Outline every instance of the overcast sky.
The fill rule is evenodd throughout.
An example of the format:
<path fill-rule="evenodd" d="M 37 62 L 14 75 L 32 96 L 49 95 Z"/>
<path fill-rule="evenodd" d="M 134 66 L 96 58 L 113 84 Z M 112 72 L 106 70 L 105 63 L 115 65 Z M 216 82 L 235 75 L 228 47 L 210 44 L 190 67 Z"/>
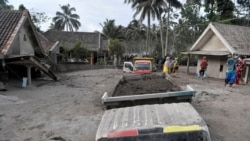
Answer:
<path fill-rule="evenodd" d="M 49 22 L 45 24 L 42 25 L 42 30 L 45 31 L 47 30 L 52 20 L 51 19 L 56 16 L 56 11 L 60 11 L 62 12 L 59 5 L 65 5 L 69 3 L 71 6 L 76 8 L 76 12 L 74 12 L 80 16 L 81 28 L 77 31 L 82 32 L 92 32 L 96 30 L 100 31 L 103 29 L 102 28 L 99 23 L 102 23 L 108 19 L 110 20 L 114 18 L 116 25 L 120 25 L 127 26 L 132 19 L 133 19 L 133 15 L 134 11 L 131 9 L 131 5 L 125 4 L 124 5 L 124 0 L 59 0 L 7 0 L 10 2 L 7 4 L 13 5 L 16 10 L 20 6 L 18 5 L 23 4 L 28 10 L 38 12 L 45 12 L 47 16 L 51 18 Z"/>

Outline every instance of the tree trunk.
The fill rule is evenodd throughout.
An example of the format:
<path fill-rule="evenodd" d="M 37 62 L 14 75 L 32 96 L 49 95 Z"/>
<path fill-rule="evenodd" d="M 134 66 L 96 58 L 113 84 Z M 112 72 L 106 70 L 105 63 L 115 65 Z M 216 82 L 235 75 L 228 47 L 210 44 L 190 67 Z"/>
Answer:
<path fill-rule="evenodd" d="M 168 11 L 167 24 L 166 38 L 165 49 L 165 55 L 167 55 L 168 43 L 168 35 L 169 23 L 170 9 L 170 2 L 169 4 Z"/>
<path fill-rule="evenodd" d="M 148 13 L 148 21 L 147 34 L 146 48 L 146 55 L 147 55 L 150 45 L 150 39 L 151 41 L 150 36 L 150 13 Z"/>
<path fill-rule="evenodd" d="M 161 40 L 162 54 L 163 59 L 164 57 L 164 47 L 163 38 L 162 27 L 162 23 L 161 16 L 159 20 L 160 24 L 160 32 Z"/>

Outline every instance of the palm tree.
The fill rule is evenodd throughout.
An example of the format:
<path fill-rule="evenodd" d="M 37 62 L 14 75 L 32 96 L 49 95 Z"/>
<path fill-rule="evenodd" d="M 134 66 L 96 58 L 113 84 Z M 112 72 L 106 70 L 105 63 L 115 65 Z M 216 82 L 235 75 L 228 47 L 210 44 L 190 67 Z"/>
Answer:
<path fill-rule="evenodd" d="M 141 23 L 137 20 L 132 20 L 134 21 L 131 21 L 126 29 L 126 31 L 125 35 L 128 42 L 126 43 L 130 44 L 126 47 L 131 51 L 128 52 L 133 53 L 140 51 L 139 52 L 142 50 L 142 44 L 143 46 L 142 40 L 143 42 L 146 38 L 146 26 L 143 24 L 139 24 Z"/>
<path fill-rule="evenodd" d="M 115 20 L 110 20 L 106 19 L 105 23 L 104 21 L 102 25 L 100 22 L 100 26 L 101 25 L 103 29 L 102 28 L 102 32 L 106 38 L 111 39 L 111 38 L 114 39 L 124 39 L 123 33 L 124 31 L 124 27 L 120 25 L 118 26 L 115 25 Z"/>
<path fill-rule="evenodd" d="M 137 40 L 144 39 L 145 31 L 146 30 L 144 30 L 146 26 L 144 24 L 140 24 L 138 20 L 135 20 L 131 21 L 126 29 L 126 38 L 129 40 Z"/>
<path fill-rule="evenodd" d="M 180 2 L 177 0 L 167 0 L 168 4 L 167 13 L 168 17 L 167 15 L 167 24 L 166 28 L 167 26 L 166 32 L 166 36 L 165 51 L 165 55 L 167 55 L 168 45 L 168 39 L 169 29 L 168 31 L 169 27 L 169 23 L 170 15 L 171 8 L 172 6 L 176 8 L 181 8 L 182 6 L 181 2 Z"/>
<path fill-rule="evenodd" d="M 74 28 L 76 32 L 77 31 L 81 25 L 81 24 L 78 20 L 80 19 L 79 15 L 75 14 L 72 14 L 74 13 L 72 12 L 77 10 L 73 7 L 69 7 L 71 6 L 68 4 L 67 5 L 63 5 L 61 6 L 60 4 L 61 10 L 62 8 L 63 14 L 62 12 L 58 12 L 57 10 L 56 15 L 57 16 L 53 18 L 53 21 L 55 25 L 55 29 L 58 30 L 65 30 L 66 28 L 66 31 L 74 31 Z"/>
<path fill-rule="evenodd" d="M 135 10 L 134 17 L 135 18 L 139 13 L 140 15 L 139 21 L 142 23 L 142 22 L 147 16 L 147 24 L 148 24 L 147 28 L 147 32 L 146 49 L 146 54 L 148 50 L 148 48 L 150 45 L 150 30 L 151 16 L 154 19 L 156 15 L 155 16 L 155 12 L 153 8 L 152 9 L 152 4 L 153 4 L 155 0 L 125 0 L 124 3 L 132 3 L 132 4 L 131 8 Z"/>
<path fill-rule="evenodd" d="M 170 5 L 175 7 L 178 8 L 182 7 L 182 4 L 177 0 L 124 0 L 124 3 L 131 3 L 132 5 L 131 7 L 135 10 L 134 17 L 135 17 L 139 14 L 140 14 L 140 18 L 139 21 L 142 22 L 147 16 L 148 23 L 146 48 L 148 49 L 148 46 L 150 46 L 150 28 L 151 16 L 153 20 L 154 20 L 156 16 L 160 23 L 161 25 L 161 15 L 164 11 L 168 10 L 168 14 L 170 11 Z M 163 37 L 161 32 L 161 36 L 162 48 L 163 50 Z M 167 47 L 167 36 L 166 38 L 166 49 Z"/>
<path fill-rule="evenodd" d="M 155 13 L 156 11 L 156 16 L 160 24 L 160 35 L 161 43 L 162 53 L 162 57 L 164 57 L 164 50 L 163 52 L 164 48 L 163 34 L 162 25 L 162 15 L 167 8 L 167 5 L 165 1 L 163 0 L 156 0 L 152 3 Z"/>

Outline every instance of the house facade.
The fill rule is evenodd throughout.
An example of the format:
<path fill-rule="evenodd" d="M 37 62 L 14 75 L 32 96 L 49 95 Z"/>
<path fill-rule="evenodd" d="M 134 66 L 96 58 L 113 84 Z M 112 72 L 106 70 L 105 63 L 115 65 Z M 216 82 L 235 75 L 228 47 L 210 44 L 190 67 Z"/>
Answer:
<path fill-rule="evenodd" d="M 89 60 L 89 64 L 94 64 L 101 58 L 105 60 L 106 60 L 108 49 L 108 40 L 107 40 L 103 37 L 101 33 L 97 32 L 72 32 L 62 31 L 52 30 L 48 30 L 48 31 L 44 33 L 44 37 L 46 37 L 49 41 L 54 42 L 58 42 L 57 46 L 52 50 L 56 49 L 60 51 L 74 48 L 75 45 L 79 43 L 86 49 L 90 51 L 90 55 L 85 58 Z M 60 56 L 57 56 L 57 62 L 70 62 L 70 59 L 75 59 L 69 56 L 68 55 L 65 61 L 66 54 L 59 52 Z"/>
<path fill-rule="evenodd" d="M 210 23 L 203 33 L 202 34 L 193 45 L 187 53 L 189 55 L 198 55 L 197 72 L 198 72 L 200 68 L 200 61 L 203 56 L 206 56 L 208 60 L 208 67 L 206 73 L 207 76 L 216 78 L 220 78 L 224 79 L 227 67 L 226 63 L 228 54 L 229 55 L 235 54 L 239 56 L 241 56 L 239 55 L 246 57 L 246 58 L 250 56 L 250 27 L 239 26 L 235 25 L 231 25 L 216 23 Z M 245 73 L 245 82 L 249 76 L 249 72 L 247 71 Z M 247 69 L 246 70 L 249 70 L 249 68 Z"/>

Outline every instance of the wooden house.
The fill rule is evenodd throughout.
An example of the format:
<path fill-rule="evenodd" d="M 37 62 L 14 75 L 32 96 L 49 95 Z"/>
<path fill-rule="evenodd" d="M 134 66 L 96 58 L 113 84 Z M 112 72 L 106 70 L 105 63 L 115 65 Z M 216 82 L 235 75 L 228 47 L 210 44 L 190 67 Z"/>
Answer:
<path fill-rule="evenodd" d="M 55 80 L 57 79 L 53 72 L 48 68 L 46 64 L 42 61 L 46 56 L 45 52 L 40 42 L 35 28 L 31 20 L 30 13 L 26 10 L 22 11 L 12 10 L 1 10 L 0 13 L 0 60 L 1 64 L 0 66 L 0 70 L 9 72 L 8 74 L 15 78 L 21 79 L 24 77 L 28 77 L 28 84 L 31 84 L 31 80 L 33 75 L 36 71 L 40 71 L 44 73 L 50 77 Z"/>
<path fill-rule="evenodd" d="M 197 72 L 199 71 L 200 67 L 200 61 L 203 56 L 206 56 L 208 60 L 208 67 L 206 73 L 207 76 L 216 78 L 220 78 L 224 79 L 225 77 L 226 70 L 227 66 L 226 67 L 227 56 L 231 54 L 241 55 L 247 58 L 248 57 L 250 56 L 250 27 L 241 26 L 224 24 L 216 23 L 210 23 L 203 33 L 202 34 L 193 45 L 187 53 L 189 55 L 198 55 Z M 249 65 L 247 65 L 247 68 L 245 74 L 245 80 L 246 82 L 249 76 Z"/>
<path fill-rule="evenodd" d="M 98 60 L 101 57 L 106 60 L 107 53 L 108 49 L 108 40 L 107 40 L 103 37 L 101 33 L 97 32 L 72 32 L 62 31 L 52 30 L 48 30 L 48 31 L 44 33 L 44 35 L 49 41 L 54 42 L 58 42 L 57 48 L 62 51 L 63 50 L 65 50 L 65 48 L 70 49 L 74 48 L 74 46 L 78 43 L 82 44 L 80 45 L 82 46 L 89 51 L 90 51 L 90 56 L 88 56 L 89 64 L 95 64 Z M 60 61 L 60 57 L 58 57 L 58 61 Z"/>

